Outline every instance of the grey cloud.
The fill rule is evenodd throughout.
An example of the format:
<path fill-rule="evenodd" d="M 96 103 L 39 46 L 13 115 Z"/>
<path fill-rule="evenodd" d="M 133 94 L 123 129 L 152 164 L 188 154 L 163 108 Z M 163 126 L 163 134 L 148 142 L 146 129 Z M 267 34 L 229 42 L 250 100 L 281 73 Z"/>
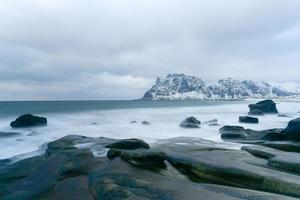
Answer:
<path fill-rule="evenodd" d="M 15 99 L 97 99 L 138 98 L 149 87 L 156 77 L 175 72 L 196 75 L 208 81 L 229 77 L 241 79 L 253 79 L 279 82 L 288 81 L 299 81 L 299 60 L 300 40 L 298 36 L 300 32 L 300 2 L 293 0 L 282 1 L 278 0 L 231 0 L 227 1 L 215 0 L 188 0 L 184 1 L 176 0 L 115 0 L 111 1 L 99 0 L 27 0 L 23 1 L 15 0 L 11 0 L 0 3 L 0 84 L 0 100 Z M 84 97 L 77 95 L 84 92 Z M 134 86 L 139 84 L 138 89 Z"/>

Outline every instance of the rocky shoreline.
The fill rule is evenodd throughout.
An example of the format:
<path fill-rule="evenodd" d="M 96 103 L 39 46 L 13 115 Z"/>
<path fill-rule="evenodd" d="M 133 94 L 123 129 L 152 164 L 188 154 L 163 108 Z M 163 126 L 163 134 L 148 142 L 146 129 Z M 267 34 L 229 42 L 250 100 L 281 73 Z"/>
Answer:
<path fill-rule="evenodd" d="M 7 200 L 24 200 L 28 199 L 41 200 L 56 199 L 75 200 L 112 199 L 155 199 L 159 200 L 202 199 L 218 200 L 223 199 L 247 199 L 251 200 L 266 199 L 279 200 L 300 198 L 300 131 L 299 119 L 290 120 L 288 127 L 281 129 L 274 129 L 257 131 L 235 126 L 227 126 L 220 128 L 220 136 L 223 140 L 245 144 L 240 150 L 227 149 L 223 144 L 199 138 L 182 137 L 159 140 L 155 143 L 149 144 L 139 139 L 131 139 L 119 140 L 101 137 L 95 138 L 76 135 L 70 135 L 48 143 L 43 155 L 28 158 L 14 163 L 6 162 L 0 162 L 0 199 Z M 194 127 L 193 122 L 198 126 L 202 123 L 193 118 L 193 120 L 185 120 L 184 127 Z"/>

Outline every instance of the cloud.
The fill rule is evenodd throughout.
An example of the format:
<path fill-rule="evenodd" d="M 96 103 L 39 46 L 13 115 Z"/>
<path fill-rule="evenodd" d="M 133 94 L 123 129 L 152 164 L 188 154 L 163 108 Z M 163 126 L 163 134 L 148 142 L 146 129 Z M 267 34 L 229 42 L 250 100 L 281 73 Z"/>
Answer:
<path fill-rule="evenodd" d="M 300 24 L 300 2 L 292 0 L 283 1 L 279 0 L 268 0 L 264 1 L 256 0 L 231 0 L 227 1 L 213 0 L 183 0 L 114 0 L 110 1 L 100 0 L 28 0 L 24 1 L 10 0 L 1 3 L 0 10 L 0 100 L 43 99 L 123 99 L 138 98 L 143 95 L 144 90 L 148 89 L 156 77 L 175 72 L 195 75 L 210 81 L 228 77 L 243 79 L 252 79 L 272 81 L 299 81 L 299 60 L 300 40 L 298 36 Z"/>

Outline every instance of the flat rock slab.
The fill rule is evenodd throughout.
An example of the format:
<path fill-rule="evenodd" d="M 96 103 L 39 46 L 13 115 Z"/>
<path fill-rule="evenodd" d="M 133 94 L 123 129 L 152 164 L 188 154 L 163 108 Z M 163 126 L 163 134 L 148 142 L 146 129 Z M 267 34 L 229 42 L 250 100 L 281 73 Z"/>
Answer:
<path fill-rule="evenodd" d="M 179 178 L 174 174 L 167 172 L 154 173 L 153 171 L 143 170 L 142 169 L 133 167 L 129 164 L 117 158 L 104 168 L 97 170 L 90 174 L 89 179 L 90 190 L 91 190 L 95 199 L 108 199 L 121 200 L 125 199 L 148 200 L 183 200 L 181 199 L 190 200 L 219 200 L 224 199 L 228 200 L 249 199 L 276 199 L 274 200 L 294 199 L 285 196 L 250 190 L 231 187 L 221 186 L 210 184 L 202 184 L 194 183 L 186 179 Z"/>
<path fill-rule="evenodd" d="M 184 172 L 192 179 L 196 181 L 211 181 L 216 183 L 241 187 L 266 191 L 275 193 L 279 193 L 296 197 L 300 197 L 300 176 L 277 170 L 270 168 L 267 162 L 267 160 L 255 157 L 245 151 L 222 149 L 206 149 L 205 151 L 206 146 L 189 144 L 187 148 L 181 147 L 184 145 L 173 144 L 169 144 L 166 149 L 164 144 L 160 148 L 160 150 L 168 154 L 166 160 L 168 161 L 176 168 L 180 171 Z"/>
<path fill-rule="evenodd" d="M 79 177 L 74 177 L 68 178 L 57 183 L 54 189 L 53 200 L 94 200 L 88 189 L 88 180 L 86 176 L 77 176 Z"/>
<path fill-rule="evenodd" d="M 268 165 L 279 169 L 293 173 L 299 173 L 300 175 L 300 155 L 299 153 L 287 152 L 282 151 L 271 148 L 260 146 L 247 146 L 242 149 L 250 153 L 255 156 L 262 158 L 268 159 Z"/>

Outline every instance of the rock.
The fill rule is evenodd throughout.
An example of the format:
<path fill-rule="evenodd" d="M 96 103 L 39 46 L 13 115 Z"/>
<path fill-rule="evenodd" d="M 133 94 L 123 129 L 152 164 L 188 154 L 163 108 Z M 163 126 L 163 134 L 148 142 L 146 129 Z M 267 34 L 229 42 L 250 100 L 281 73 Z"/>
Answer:
<path fill-rule="evenodd" d="M 98 125 L 98 123 L 97 122 L 94 122 L 90 123 L 90 125 Z"/>
<path fill-rule="evenodd" d="M 288 114 L 279 113 L 278 116 L 279 117 L 284 117 L 291 118 L 292 116 Z"/>
<path fill-rule="evenodd" d="M 239 118 L 239 122 L 242 123 L 258 123 L 258 121 L 259 123 L 258 118 L 254 117 L 244 116 L 240 116 Z"/>
<path fill-rule="evenodd" d="M 243 123 L 247 123 L 256 124 L 258 123 L 258 118 L 254 117 L 244 116 L 240 116 L 239 118 L 239 122 Z"/>
<path fill-rule="evenodd" d="M 132 124 L 136 124 L 138 122 L 134 120 L 134 121 L 129 122 Z"/>
<path fill-rule="evenodd" d="M 150 125 L 150 122 L 146 121 L 142 121 L 142 124 L 145 125 Z"/>
<path fill-rule="evenodd" d="M 0 132 L 0 138 L 9 137 L 17 136 L 21 135 L 21 133 L 15 132 Z"/>
<path fill-rule="evenodd" d="M 166 156 L 163 152 L 148 150 L 126 150 L 110 149 L 107 154 L 108 159 L 113 159 L 116 157 L 120 157 L 125 160 L 135 165 L 145 168 L 150 168 L 154 169 L 165 168 L 166 166 L 164 162 Z"/>
<path fill-rule="evenodd" d="M 131 150 L 143 148 L 144 149 L 150 149 L 149 143 L 148 145 L 145 141 L 138 139 L 125 139 L 108 145 L 107 144 L 106 148 L 113 149 L 111 148 L 118 149 L 124 149 Z"/>
<path fill-rule="evenodd" d="M 248 147 L 243 147 L 242 149 L 248 152 L 257 157 L 267 159 L 268 161 L 268 165 L 272 167 L 277 168 L 281 170 L 294 173 L 299 173 L 300 175 L 300 158 L 299 153 L 296 153 L 286 152 L 271 148 L 267 147 L 259 146 L 246 146 Z"/>
<path fill-rule="evenodd" d="M 221 134 L 221 138 L 224 139 L 246 139 L 248 135 L 248 134 L 244 128 L 240 126 L 225 126 L 219 129 L 219 133 Z"/>
<path fill-rule="evenodd" d="M 47 125 L 47 119 L 44 117 L 40 117 L 29 114 L 25 114 L 17 118 L 15 121 L 11 122 L 10 126 L 14 128 L 30 127 L 33 126 L 42 126 Z"/>
<path fill-rule="evenodd" d="M 190 116 L 192 117 L 189 117 L 184 120 L 180 123 L 180 126 L 184 128 L 199 128 L 201 123 L 200 121 L 195 118 L 196 117 Z"/>
<path fill-rule="evenodd" d="M 286 136 L 288 140 L 299 141 L 300 141 L 300 118 L 295 118 L 297 119 L 292 120 L 289 122 L 287 127 L 283 130 L 282 129 L 282 133 Z"/>
<path fill-rule="evenodd" d="M 239 126 L 225 126 L 218 130 L 221 135 L 222 140 L 228 140 L 237 142 L 248 143 L 258 142 L 259 143 L 266 141 L 277 141 L 286 140 L 286 139 L 285 135 L 281 133 L 282 129 L 272 129 L 260 131 L 257 131 L 249 129 L 244 129 L 243 127 Z"/>
<path fill-rule="evenodd" d="M 120 159 L 116 158 L 106 166 L 104 168 L 93 171 L 89 176 L 89 182 L 90 190 L 93 195 L 94 199 L 107 199 L 120 200 L 124 199 L 155 200 L 196 200 L 194 199 L 203 200 L 219 200 L 224 199 L 228 200 L 257 199 L 287 200 L 292 198 L 276 194 L 273 194 L 246 189 L 211 184 L 193 183 L 172 170 L 177 170 L 170 166 L 171 169 L 166 172 L 155 173 L 155 172 L 134 167 Z"/>
<path fill-rule="evenodd" d="M 212 119 L 214 120 L 209 120 L 202 123 L 205 124 L 206 124 L 210 126 L 218 126 L 219 124 L 218 123 L 218 119 Z"/>
<path fill-rule="evenodd" d="M 248 106 L 250 110 L 249 113 L 251 115 L 260 115 L 265 113 L 268 114 L 277 114 L 278 112 L 277 108 L 276 107 L 276 103 L 275 103 L 271 100 L 264 100 L 255 104 L 251 104 Z"/>
<path fill-rule="evenodd" d="M 268 141 L 263 143 L 262 144 L 262 145 L 276 149 L 289 152 L 296 152 L 300 153 L 300 142 L 288 141 Z"/>
<path fill-rule="evenodd" d="M 298 175 L 285 171 L 279 170 L 269 165 L 267 160 L 255 157 L 245 151 L 225 149 L 217 149 L 213 150 L 209 149 L 205 150 L 206 144 L 202 147 L 202 145 L 199 141 L 196 145 L 193 141 L 187 145 L 174 144 L 172 140 L 170 145 L 162 144 L 160 150 L 167 154 L 166 159 L 173 166 L 192 180 L 202 182 L 208 181 L 223 185 L 233 185 L 237 187 L 265 191 L 287 195 L 289 196 L 300 197 L 300 180 Z"/>
<path fill-rule="evenodd" d="M 73 177 L 66 179 L 63 180 L 57 183 L 54 189 L 54 195 L 53 200 L 94 200 L 88 189 L 88 180 L 86 176 L 76 176 L 78 177 Z"/>

